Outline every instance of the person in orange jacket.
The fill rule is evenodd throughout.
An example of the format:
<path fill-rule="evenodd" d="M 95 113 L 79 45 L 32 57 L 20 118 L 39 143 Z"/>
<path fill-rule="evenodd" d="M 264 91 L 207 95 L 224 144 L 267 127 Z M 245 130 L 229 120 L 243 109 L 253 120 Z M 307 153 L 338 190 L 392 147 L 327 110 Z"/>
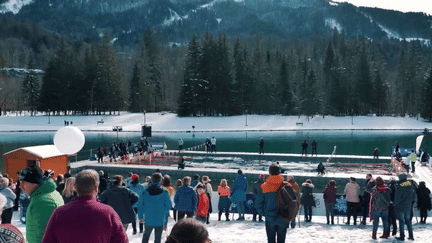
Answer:
<path fill-rule="evenodd" d="M 209 199 L 205 192 L 205 190 L 204 186 L 201 182 L 197 184 L 196 188 L 198 195 L 198 203 L 196 213 L 196 219 L 204 224 L 206 223 L 208 211 L 209 211 Z"/>
<path fill-rule="evenodd" d="M 231 204 L 230 195 L 230 188 L 227 184 L 227 180 L 226 179 L 222 179 L 220 185 L 219 187 L 218 185 L 218 193 L 220 197 L 219 196 L 218 209 L 219 213 L 218 217 L 218 221 L 221 221 L 221 217 L 224 211 L 226 216 L 226 221 L 230 221 L 229 216 L 229 209 Z"/>

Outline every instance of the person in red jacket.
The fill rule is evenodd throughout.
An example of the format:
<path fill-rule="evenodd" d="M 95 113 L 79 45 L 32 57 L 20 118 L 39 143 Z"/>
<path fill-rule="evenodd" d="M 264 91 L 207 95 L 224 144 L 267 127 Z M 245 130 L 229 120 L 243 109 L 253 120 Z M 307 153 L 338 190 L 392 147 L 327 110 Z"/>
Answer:
<path fill-rule="evenodd" d="M 209 209 L 209 199 L 205 192 L 205 189 L 203 184 L 202 183 L 198 183 L 196 187 L 196 188 L 198 195 L 198 204 L 196 212 L 196 219 L 204 223 L 205 225 L 207 217 L 207 216 Z"/>
<path fill-rule="evenodd" d="M 98 173 L 94 170 L 87 169 L 82 171 L 77 175 L 75 184 L 78 196 L 74 198 L 67 204 L 56 209 L 53 213 L 49 221 L 43 238 L 42 243 L 57 243 L 80 242 L 105 243 L 113 242 L 120 243 L 125 243 L 129 242 L 121 221 L 119 216 L 112 207 L 101 203 L 96 200 L 96 195 L 98 194 L 99 178 Z"/>

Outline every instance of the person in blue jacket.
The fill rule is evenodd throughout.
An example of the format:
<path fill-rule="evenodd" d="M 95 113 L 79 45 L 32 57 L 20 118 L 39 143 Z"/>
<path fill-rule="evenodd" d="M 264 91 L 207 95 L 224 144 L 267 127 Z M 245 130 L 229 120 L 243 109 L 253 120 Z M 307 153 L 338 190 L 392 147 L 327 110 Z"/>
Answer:
<path fill-rule="evenodd" d="M 197 208 L 198 200 L 197 194 L 195 190 L 190 186 L 191 178 L 187 176 L 183 178 L 183 185 L 178 188 L 175 195 L 174 200 L 175 205 L 174 208 L 176 210 L 178 214 L 177 218 L 178 220 L 183 219 L 186 215 L 188 219 L 189 218 L 192 218 Z"/>
<path fill-rule="evenodd" d="M 140 220 L 140 223 L 144 223 L 143 214 L 145 215 L 145 227 L 142 242 L 144 243 L 148 243 L 151 234 L 154 228 L 155 232 L 155 243 L 160 243 L 161 241 L 162 232 L 167 226 L 167 215 L 172 206 L 168 191 L 163 189 L 161 182 L 162 178 L 162 174 L 158 172 L 152 173 L 152 178 L 151 182 L 148 186 L 139 197 L 138 206 L 138 216 Z"/>
<path fill-rule="evenodd" d="M 277 191 L 284 183 L 284 178 L 280 174 L 280 168 L 276 164 L 272 164 L 269 168 L 269 175 L 270 175 L 260 187 L 258 191 L 257 197 L 254 206 L 259 214 L 265 216 L 265 223 L 267 238 L 267 243 L 275 243 L 273 242 L 283 243 L 285 242 L 287 229 L 289 225 L 289 222 L 287 222 L 277 214 L 278 206 Z"/>
<path fill-rule="evenodd" d="M 130 190 L 138 195 L 138 197 L 141 197 L 142 193 L 144 192 L 145 188 L 142 184 L 139 183 L 139 175 L 137 174 L 132 174 L 131 177 L 131 182 L 130 182 L 128 187 Z M 133 235 L 137 234 L 136 221 L 133 221 L 132 224 L 133 231 Z M 135 213 L 138 213 L 138 202 L 136 202 L 136 203 L 132 205 L 133 209 L 134 209 Z M 141 233 L 143 233 L 143 223 L 139 223 L 140 234 Z"/>
<path fill-rule="evenodd" d="M 239 214 L 239 218 L 237 220 L 241 221 L 245 219 L 244 217 L 245 211 L 246 193 L 245 193 L 247 189 L 248 183 L 246 176 L 243 174 L 242 170 L 238 170 L 238 175 L 234 181 L 231 194 L 231 199 L 234 204 L 237 204 L 237 210 Z"/>

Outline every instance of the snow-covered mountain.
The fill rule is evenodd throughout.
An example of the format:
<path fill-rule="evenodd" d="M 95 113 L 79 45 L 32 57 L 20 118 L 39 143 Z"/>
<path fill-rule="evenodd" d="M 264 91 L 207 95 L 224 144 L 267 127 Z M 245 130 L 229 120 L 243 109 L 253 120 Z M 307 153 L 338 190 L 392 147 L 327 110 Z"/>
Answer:
<path fill-rule="evenodd" d="M 36 23 L 53 31 L 80 39 L 88 39 L 97 38 L 103 30 L 110 29 L 118 39 L 116 43 L 120 45 L 133 43 L 138 41 L 148 26 L 152 26 L 165 42 L 185 43 L 193 33 L 200 35 L 208 31 L 216 33 L 224 32 L 230 35 L 243 36 L 253 35 L 257 33 L 276 36 L 280 38 L 305 38 L 316 35 L 324 35 L 331 34 L 334 28 L 352 37 L 364 36 L 373 39 L 391 38 L 398 39 L 421 40 L 423 44 L 429 44 L 432 37 L 432 17 L 421 13 L 405 13 L 374 8 L 357 7 L 347 3 L 335 3 L 328 0 L 0 0 L 0 14 L 11 12 L 24 21 Z"/>

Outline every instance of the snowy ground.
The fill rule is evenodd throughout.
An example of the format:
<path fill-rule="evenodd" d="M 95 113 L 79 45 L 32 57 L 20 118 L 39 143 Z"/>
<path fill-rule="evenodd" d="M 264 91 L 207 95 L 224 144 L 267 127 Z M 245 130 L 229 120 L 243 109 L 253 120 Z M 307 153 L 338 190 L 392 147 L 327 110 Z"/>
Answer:
<path fill-rule="evenodd" d="M 180 118 L 171 113 L 147 113 L 145 117 L 146 123 L 152 125 L 154 131 L 190 131 L 194 125 L 196 131 L 225 131 L 266 130 L 327 129 L 369 129 L 422 130 L 426 128 L 432 129 L 432 124 L 419 119 L 407 117 L 328 117 L 317 116 L 311 119 L 305 117 L 289 116 L 261 116 L 255 115 L 227 117 L 208 117 Z M 124 131 L 140 131 L 141 126 L 144 122 L 144 114 L 137 114 L 123 113 L 119 116 L 21 116 L 14 114 L 0 117 L 0 131 L 57 130 L 64 126 L 64 120 L 73 121 L 73 125 L 83 130 L 111 130 L 113 126 L 122 126 Z M 312 224 L 304 222 L 301 216 L 300 227 L 288 230 L 286 242 L 396 242 L 393 236 L 386 240 L 371 240 L 372 223 L 365 226 L 348 226 L 343 223 L 344 218 L 340 217 L 334 226 L 325 224 L 325 216 L 314 216 Z M 224 243 L 235 242 L 261 243 L 266 242 L 265 223 L 251 222 L 251 215 L 246 216 L 246 221 L 240 222 L 216 222 L 217 214 L 211 214 L 211 224 L 207 226 L 212 241 Z M 414 218 L 414 236 L 416 242 L 429 242 L 432 236 L 431 217 L 426 225 L 419 225 Z M 432 178 L 432 171 L 428 167 L 424 167 L 416 173 L 423 178 Z M 133 235 L 130 226 L 127 232 L 131 243 L 141 242 L 142 234 Z M 15 212 L 13 223 L 25 234 L 26 227 L 18 221 L 18 213 Z M 174 223 L 170 217 L 168 231 L 163 233 L 164 239 L 170 231 Z M 349 177 L 351 174 L 341 174 L 341 177 Z M 103 119 L 103 124 L 95 123 Z M 303 126 L 297 126 L 296 123 L 303 123 Z M 382 233 L 382 226 L 378 232 Z M 430 187 L 431 183 L 425 183 Z"/>
<path fill-rule="evenodd" d="M 286 242 L 300 242 L 304 243 L 325 242 L 383 242 L 397 242 L 393 236 L 388 239 L 371 240 L 372 224 L 370 221 L 366 226 L 344 225 L 344 217 L 339 217 L 339 222 L 335 217 L 335 225 L 327 225 L 325 217 L 321 216 L 313 216 L 311 223 L 303 222 L 303 218 L 301 215 L 300 220 L 300 227 L 297 225 L 295 229 L 288 229 Z M 217 222 L 217 214 L 211 214 L 211 222 L 207 227 L 209 234 L 211 240 L 216 243 L 236 243 L 240 242 L 255 243 L 261 243 L 266 242 L 266 235 L 264 222 L 252 222 L 252 215 L 247 215 L 245 221 L 239 222 L 233 221 L 227 222 L 223 221 Z M 431 223 L 432 221 L 429 217 L 428 222 L 430 224 L 423 225 L 416 223 L 416 219 L 413 219 L 414 235 L 415 242 L 429 242 L 432 236 Z M 142 238 L 142 234 L 132 235 L 132 229 L 130 225 L 127 234 L 131 243 L 141 243 Z M 14 219 L 12 223 L 20 229 L 25 235 L 25 226 L 18 221 L 17 213 L 15 211 Z M 167 231 L 162 234 L 163 243 L 175 222 L 170 217 Z M 378 230 L 378 234 L 381 235 L 383 229 L 381 224 Z M 153 242 L 153 234 L 149 242 Z"/>
<path fill-rule="evenodd" d="M 223 117 L 187 117 L 181 118 L 173 113 L 146 113 L 145 118 L 143 113 L 132 113 L 122 112 L 120 116 L 116 115 L 107 116 L 49 116 L 45 115 L 31 116 L 26 116 L 13 113 L 0 117 L 0 131 L 41 130 L 57 130 L 64 126 L 64 121 L 72 121 L 74 126 L 76 126 L 82 130 L 106 130 L 111 131 L 113 126 L 122 126 L 123 131 L 141 131 L 141 126 L 144 122 L 148 125 L 152 125 L 152 131 L 192 131 L 192 125 L 195 131 L 263 131 L 311 129 L 311 130 L 330 129 L 341 130 L 358 129 L 403 130 L 407 129 L 412 130 L 422 130 L 426 128 L 432 129 L 432 124 L 427 122 L 420 118 L 410 117 L 378 117 L 372 116 L 348 117 L 316 116 L 312 118 L 293 116 L 269 115 L 247 115 Z M 104 124 L 96 124 L 103 119 Z M 297 123 L 302 123 L 302 125 L 297 125 Z"/>

